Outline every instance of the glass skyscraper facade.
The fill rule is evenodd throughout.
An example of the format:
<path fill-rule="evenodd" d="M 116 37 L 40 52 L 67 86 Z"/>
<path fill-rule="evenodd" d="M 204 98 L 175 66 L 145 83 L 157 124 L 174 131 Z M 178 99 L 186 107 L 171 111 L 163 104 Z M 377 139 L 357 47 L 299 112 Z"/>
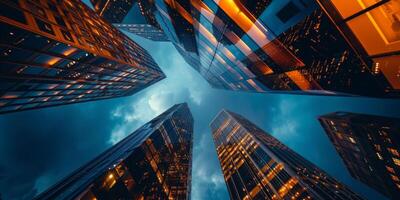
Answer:
<path fill-rule="evenodd" d="M 191 185 L 192 146 L 193 138 L 193 119 L 187 104 L 177 104 L 149 122 L 103 153 L 85 165 L 81 167 L 46 191 L 35 198 L 38 199 L 80 199 L 84 200 L 103 199 L 173 199 L 179 200 L 190 199 Z"/>
<path fill-rule="evenodd" d="M 319 118 L 320 122 L 327 134 L 346 166 L 351 175 L 356 179 L 371 187 L 385 195 L 391 199 L 400 199 L 400 119 L 396 118 L 341 112 L 337 112 L 324 115 Z"/>
<path fill-rule="evenodd" d="M 155 17 L 165 33 L 190 65 L 198 71 L 213 87 L 233 90 L 301 94 L 342 95 L 361 95 L 379 97 L 398 97 L 400 85 L 399 54 L 400 20 L 400 0 L 368 0 L 352 1 L 351 5 L 339 0 L 178 0 L 155 0 Z"/>
<path fill-rule="evenodd" d="M 344 199 L 363 199 L 353 192 L 346 186 L 337 181 L 322 170 L 295 152 L 272 136 L 262 130 L 246 119 L 239 115 L 229 111 L 223 110 L 216 117 L 211 124 L 211 128 L 215 145 L 222 170 L 229 193 L 232 200 L 241 199 L 288 199 L 318 199 L 325 200 L 329 199 L 333 200 Z"/>
<path fill-rule="evenodd" d="M 0 113 L 5 113 L 59 105 L 90 101 L 130 95 L 164 78 L 165 76 L 148 52 L 101 18 L 83 3 L 78 0 L 59 1 L 53 0 L 36 1 L 32 0 L 2 0 L 0 4 Z"/>
<path fill-rule="evenodd" d="M 91 0 L 92 3 L 96 12 L 103 17 L 109 22 L 114 24 L 114 26 L 126 31 L 130 32 L 147 39 L 154 41 L 168 41 L 168 39 L 159 25 L 155 18 L 153 13 L 155 9 L 154 5 L 154 1 L 150 0 L 122 0 L 118 1 L 102 0 Z"/>

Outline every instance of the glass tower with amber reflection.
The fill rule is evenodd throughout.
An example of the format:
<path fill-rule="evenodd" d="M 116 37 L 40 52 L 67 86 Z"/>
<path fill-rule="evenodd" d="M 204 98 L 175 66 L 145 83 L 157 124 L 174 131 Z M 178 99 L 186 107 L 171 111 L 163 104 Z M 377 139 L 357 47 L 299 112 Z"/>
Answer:
<path fill-rule="evenodd" d="M 138 199 L 136 200 L 165 199 L 184 200 L 190 198 L 191 188 L 191 175 L 192 153 L 193 131 L 193 119 L 187 104 L 177 104 L 166 111 L 143 126 L 85 165 L 79 168 L 71 174 L 35 198 L 38 199 L 79 199 L 83 200 L 104 199 Z"/>
<path fill-rule="evenodd" d="M 391 199 L 400 199 L 400 118 L 395 118 L 344 112 L 337 112 L 320 116 L 319 120 L 329 138 L 335 147 L 351 175 L 356 179 L 387 196 Z"/>
<path fill-rule="evenodd" d="M 5 113 L 82 102 L 126 96 L 131 95 L 144 88 L 166 77 L 147 51 L 141 47 L 104 20 L 79 0 L 43 0 L 39 1 L 27 0 L 2 0 L 0 6 L 0 113 Z"/>
<path fill-rule="evenodd" d="M 358 95 L 378 97 L 399 97 L 400 85 L 399 51 L 400 21 L 400 0 L 354 0 L 350 2 L 342 0 L 156 0 L 155 16 L 164 32 L 189 64 L 199 72 L 213 87 L 232 90 L 278 93 L 332 95 Z"/>
<path fill-rule="evenodd" d="M 353 192 L 346 186 L 336 180 L 319 168 L 246 119 L 239 115 L 225 110 L 222 110 L 211 123 L 211 128 L 215 145 L 227 187 L 232 200 L 268 199 L 318 199 L 322 200 L 355 199 L 363 199 Z"/>

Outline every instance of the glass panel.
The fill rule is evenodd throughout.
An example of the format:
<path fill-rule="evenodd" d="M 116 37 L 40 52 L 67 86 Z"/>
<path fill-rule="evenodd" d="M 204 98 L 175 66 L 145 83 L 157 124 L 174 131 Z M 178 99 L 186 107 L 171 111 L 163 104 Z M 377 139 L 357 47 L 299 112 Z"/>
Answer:
<path fill-rule="evenodd" d="M 331 1 L 342 16 L 344 18 L 346 18 L 361 11 L 366 7 L 368 7 L 380 2 L 381 0 L 352 0 L 348 1 L 340 0 L 331 0 Z"/>
<path fill-rule="evenodd" d="M 364 14 L 356 18 L 349 21 L 348 24 L 351 29 L 369 54 L 372 55 L 385 53 L 400 50 L 400 0 L 393 0 Z"/>
<path fill-rule="evenodd" d="M 374 59 L 375 64 L 374 65 L 373 72 L 377 73 L 382 72 L 385 77 L 393 88 L 394 89 L 400 89 L 400 56 L 390 56 L 386 57 L 378 58 Z"/>

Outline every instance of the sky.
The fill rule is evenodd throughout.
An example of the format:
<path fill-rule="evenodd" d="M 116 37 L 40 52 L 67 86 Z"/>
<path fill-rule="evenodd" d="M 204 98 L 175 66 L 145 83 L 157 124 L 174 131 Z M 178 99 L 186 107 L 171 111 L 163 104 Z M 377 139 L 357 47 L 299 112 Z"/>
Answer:
<path fill-rule="evenodd" d="M 345 111 L 388 116 L 400 117 L 400 102 L 396 100 L 350 97 L 333 97 L 279 94 L 252 93 L 212 89 L 205 80 L 187 64 L 170 43 L 157 43 L 127 34 L 147 49 L 164 72 L 167 78 L 129 97 L 75 104 L 9 114 L 0 115 L 0 193 L 3 199 L 23 200 L 32 198 L 99 154 L 156 116 L 175 104 L 184 102 L 188 103 L 195 120 L 192 174 L 192 200 L 211 199 L 229 199 L 209 127 L 209 123 L 221 109 L 227 109 L 242 115 L 324 170 L 328 173 L 368 199 L 385 199 L 377 193 L 351 178 L 318 121 L 317 116 L 337 111 Z"/>

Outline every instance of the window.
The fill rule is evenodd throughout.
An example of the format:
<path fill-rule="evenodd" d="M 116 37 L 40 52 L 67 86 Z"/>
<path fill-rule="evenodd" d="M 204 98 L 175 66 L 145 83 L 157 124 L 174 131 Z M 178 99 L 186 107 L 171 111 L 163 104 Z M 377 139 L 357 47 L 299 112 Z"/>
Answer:
<path fill-rule="evenodd" d="M 391 148 L 386 149 L 392 154 L 398 157 L 400 157 L 400 156 L 399 152 L 395 149 Z"/>
<path fill-rule="evenodd" d="M 277 14 L 277 17 L 284 23 L 285 23 L 300 12 L 300 9 L 292 2 L 290 2 L 282 8 Z"/>
<path fill-rule="evenodd" d="M 71 42 L 74 42 L 74 40 L 70 32 L 62 30 L 63 31 L 61 31 L 64 38 L 65 39 Z"/>
<path fill-rule="evenodd" d="M 388 166 L 386 166 L 387 171 L 389 171 L 391 173 L 395 174 L 395 172 L 393 168 Z"/>
<path fill-rule="evenodd" d="M 354 138 L 350 137 L 348 138 L 351 143 L 356 144 L 356 140 L 355 142 Z"/>
<path fill-rule="evenodd" d="M 391 175 L 392 180 L 397 181 L 395 182 L 399 182 L 400 181 L 398 177 L 394 175 Z"/>
<path fill-rule="evenodd" d="M 376 152 L 377 157 L 381 160 L 383 160 L 383 157 L 379 154 L 381 153 Z"/>
<path fill-rule="evenodd" d="M 400 159 L 394 158 L 392 158 L 393 162 L 398 166 L 400 166 Z"/>
<path fill-rule="evenodd" d="M 61 26 L 66 27 L 66 24 L 64 20 L 61 16 L 56 15 L 53 17 L 55 17 L 57 24 Z"/>
<path fill-rule="evenodd" d="M 48 23 L 41 20 L 37 18 L 35 18 L 35 20 L 40 30 L 47 33 L 54 35 L 55 35 L 54 31 L 51 25 L 51 24 Z"/>

